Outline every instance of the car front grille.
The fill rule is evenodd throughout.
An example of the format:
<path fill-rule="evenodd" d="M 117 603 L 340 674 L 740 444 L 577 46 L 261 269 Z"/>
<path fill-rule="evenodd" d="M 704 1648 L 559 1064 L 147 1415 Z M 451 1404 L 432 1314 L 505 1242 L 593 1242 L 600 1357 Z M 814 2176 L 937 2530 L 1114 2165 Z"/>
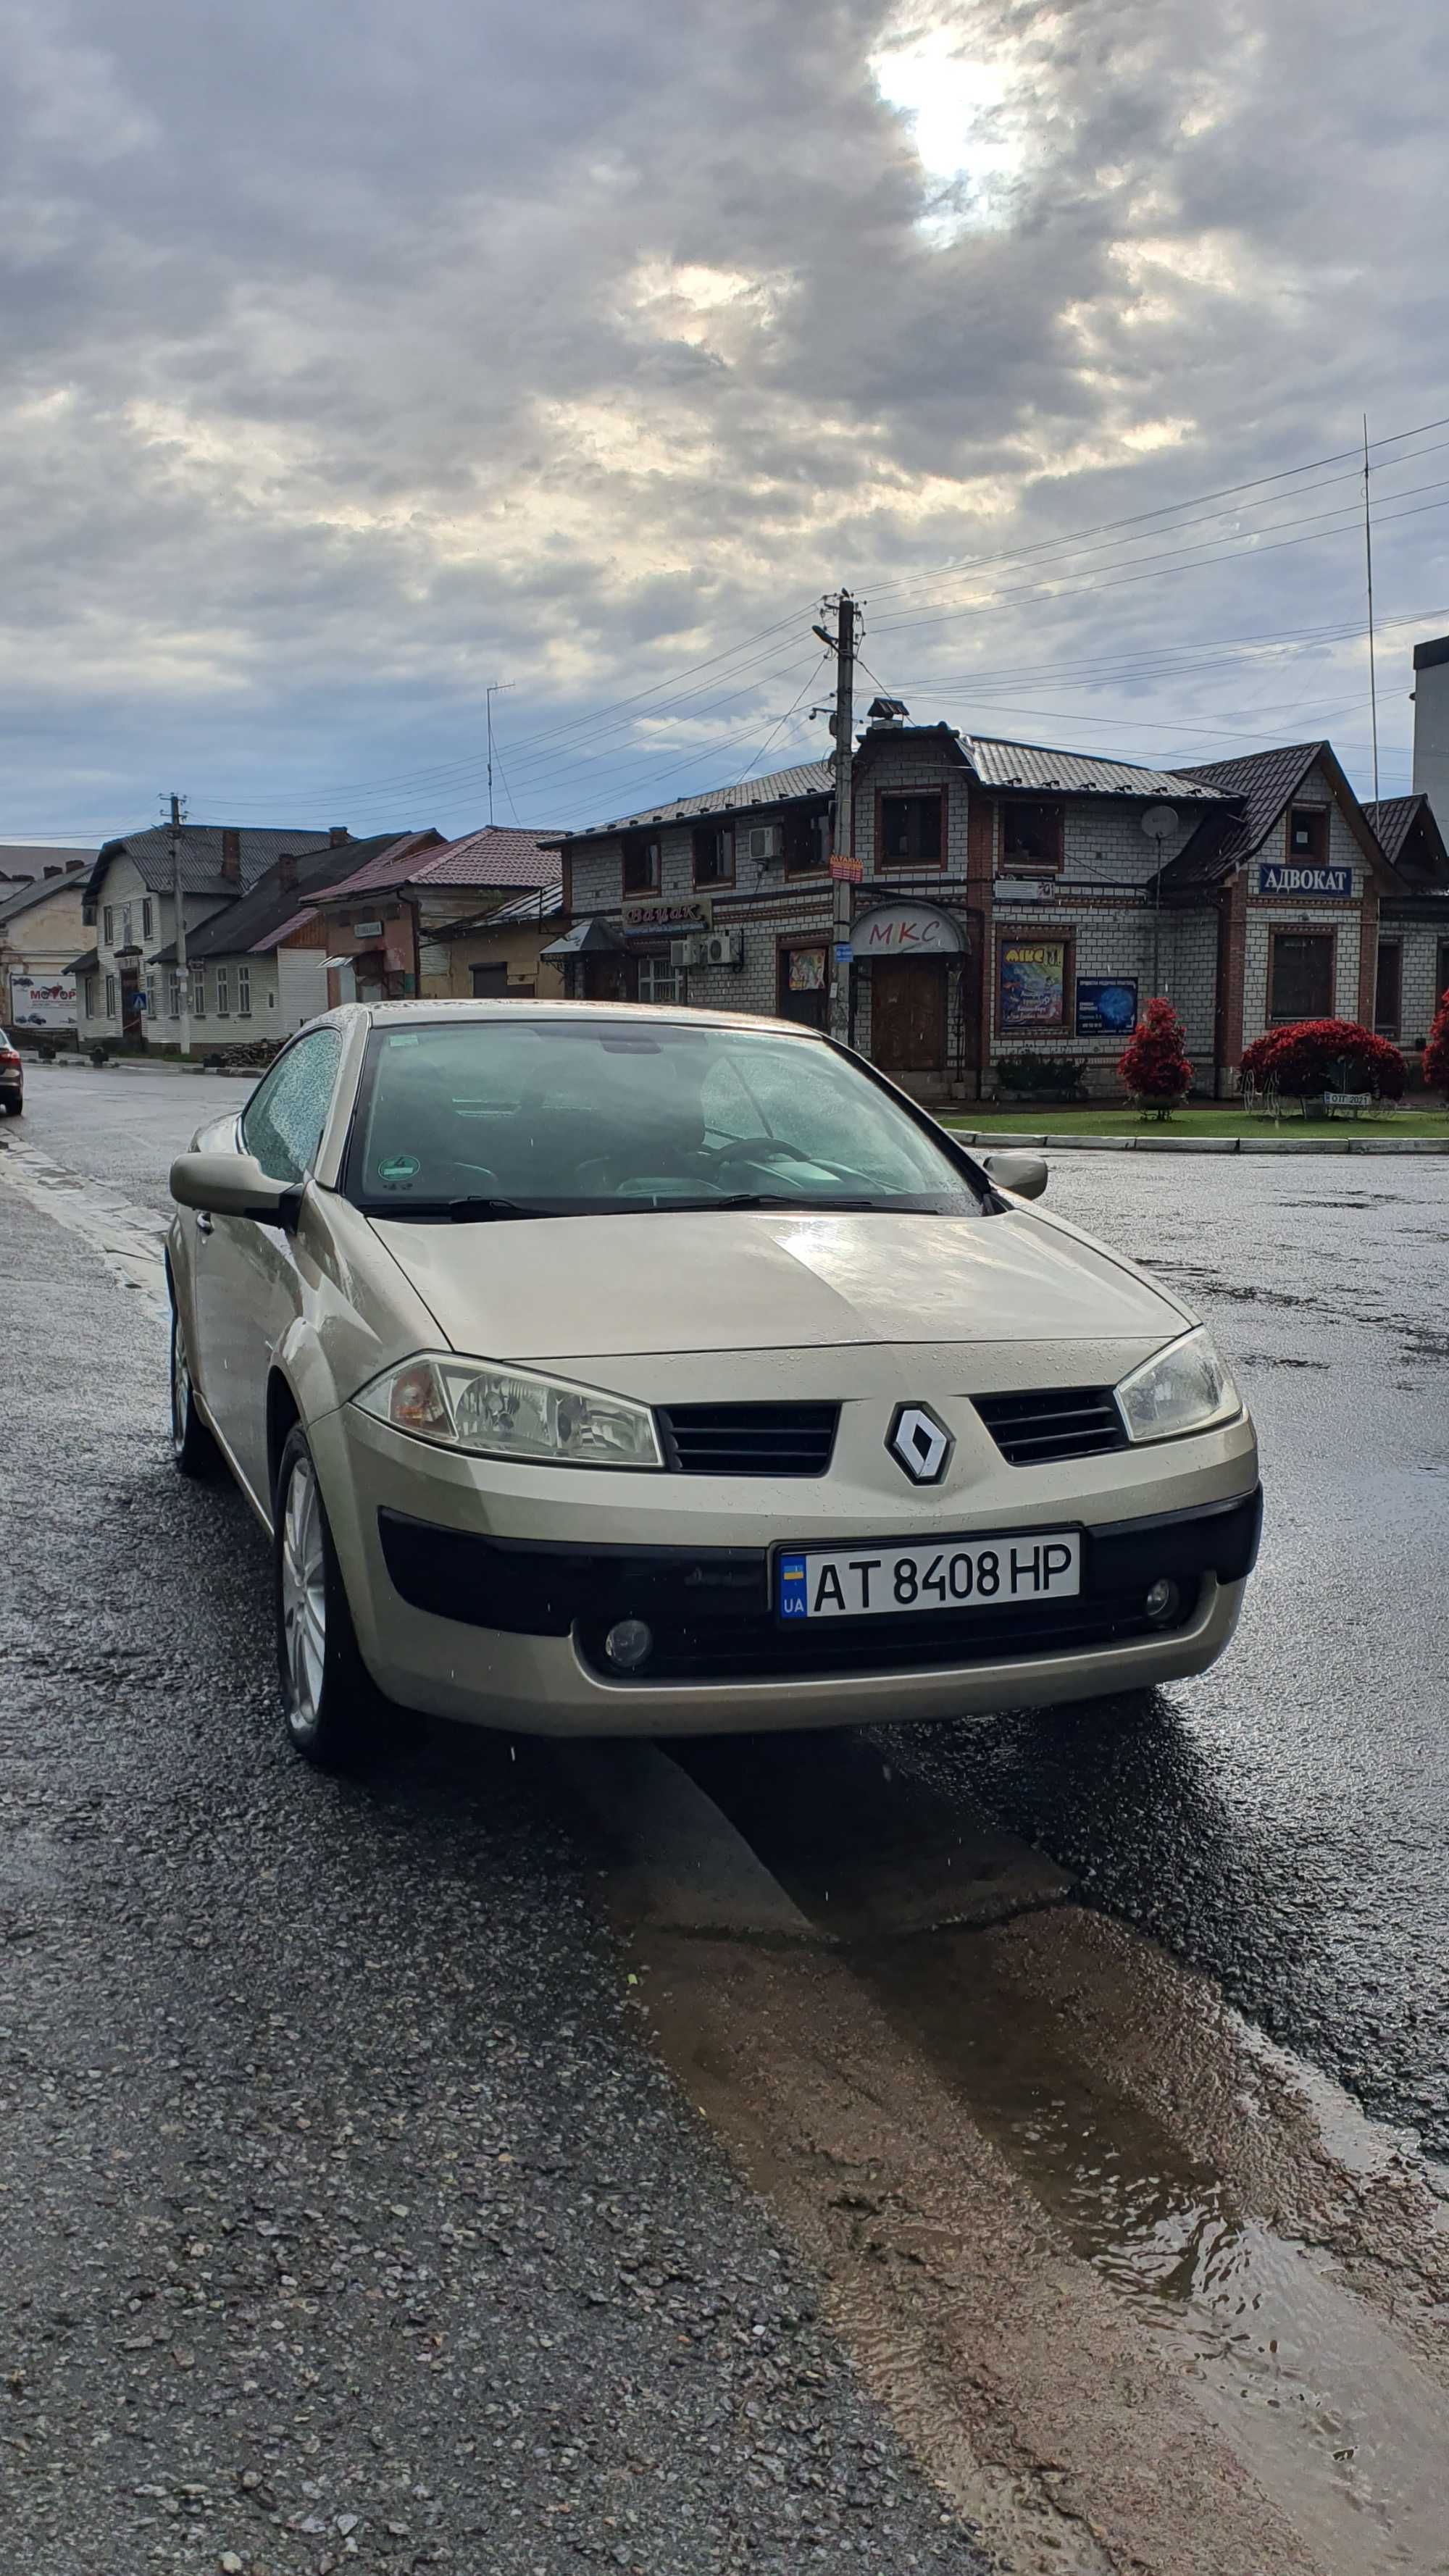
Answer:
<path fill-rule="evenodd" d="M 823 1477 L 829 1466 L 839 1420 L 838 1403 L 679 1404 L 660 1411 L 658 1416 L 668 1466 L 676 1472 L 695 1475 Z"/>
<path fill-rule="evenodd" d="M 1004 1458 L 1013 1465 L 1030 1465 L 1063 1461 L 1119 1450 L 1128 1444 L 1122 1418 L 1110 1388 L 1057 1388 L 975 1397 L 975 1407 Z"/>

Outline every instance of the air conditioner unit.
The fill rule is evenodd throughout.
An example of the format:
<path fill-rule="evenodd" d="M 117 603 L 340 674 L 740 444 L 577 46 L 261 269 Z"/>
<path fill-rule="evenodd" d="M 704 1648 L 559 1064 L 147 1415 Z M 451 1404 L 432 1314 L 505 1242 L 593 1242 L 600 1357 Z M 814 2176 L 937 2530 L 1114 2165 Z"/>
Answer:
<path fill-rule="evenodd" d="M 736 828 L 736 851 L 756 862 L 765 862 L 777 859 L 783 854 L 783 828 L 775 824 Z"/>
<path fill-rule="evenodd" d="M 738 969 L 743 966 L 743 934 L 737 931 L 707 933 L 697 944 L 702 952 L 699 962 L 705 966 Z"/>
<path fill-rule="evenodd" d="M 686 968 L 694 961 L 691 956 L 691 949 L 695 943 L 686 938 L 671 940 L 669 953 L 671 969 L 676 972 Z"/>
<path fill-rule="evenodd" d="M 677 967 L 698 968 L 708 964 L 709 939 L 706 934 L 696 933 L 671 945 L 671 962 Z"/>

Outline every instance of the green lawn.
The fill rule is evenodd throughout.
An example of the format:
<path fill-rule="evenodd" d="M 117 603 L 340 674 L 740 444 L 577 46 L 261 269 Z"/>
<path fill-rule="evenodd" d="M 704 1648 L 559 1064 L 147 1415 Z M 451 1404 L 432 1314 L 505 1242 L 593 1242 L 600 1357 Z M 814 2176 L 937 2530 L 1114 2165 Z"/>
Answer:
<path fill-rule="evenodd" d="M 1449 1137 L 1449 1114 L 1442 1109 L 1385 1110 L 1305 1120 L 1295 1115 L 1278 1120 L 1227 1106 L 1193 1105 L 1176 1112 L 1168 1122 L 1144 1121 L 1131 1108 L 1050 1106 L 1034 1103 L 1008 1108 L 960 1104 L 939 1112 L 944 1125 L 987 1133 L 997 1130 L 1021 1134 L 1207 1136 L 1277 1135 L 1287 1140 L 1335 1135 Z"/>

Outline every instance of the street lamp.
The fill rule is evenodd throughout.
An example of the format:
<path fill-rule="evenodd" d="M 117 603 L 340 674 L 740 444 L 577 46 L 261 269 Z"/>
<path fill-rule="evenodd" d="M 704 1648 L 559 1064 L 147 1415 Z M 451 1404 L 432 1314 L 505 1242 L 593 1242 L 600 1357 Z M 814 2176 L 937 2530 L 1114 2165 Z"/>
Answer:
<path fill-rule="evenodd" d="M 1160 994 L 1160 952 L 1162 873 L 1162 848 L 1164 840 L 1175 831 L 1178 820 L 1175 808 L 1164 801 L 1147 806 L 1141 817 L 1141 831 L 1155 844 L 1156 856 L 1152 981 L 1153 998 Z"/>

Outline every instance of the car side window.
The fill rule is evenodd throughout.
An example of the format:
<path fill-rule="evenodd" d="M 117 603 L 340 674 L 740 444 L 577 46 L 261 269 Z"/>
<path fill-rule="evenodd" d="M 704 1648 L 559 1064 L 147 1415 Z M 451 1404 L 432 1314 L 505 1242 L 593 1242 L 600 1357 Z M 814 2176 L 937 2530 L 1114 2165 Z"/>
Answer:
<path fill-rule="evenodd" d="M 242 1143 L 268 1177 L 285 1182 L 299 1182 L 312 1167 L 317 1155 L 340 1060 L 341 1040 L 336 1030 L 318 1030 L 299 1039 L 264 1080 L 248 1103 L 241 1122 Z"/>

